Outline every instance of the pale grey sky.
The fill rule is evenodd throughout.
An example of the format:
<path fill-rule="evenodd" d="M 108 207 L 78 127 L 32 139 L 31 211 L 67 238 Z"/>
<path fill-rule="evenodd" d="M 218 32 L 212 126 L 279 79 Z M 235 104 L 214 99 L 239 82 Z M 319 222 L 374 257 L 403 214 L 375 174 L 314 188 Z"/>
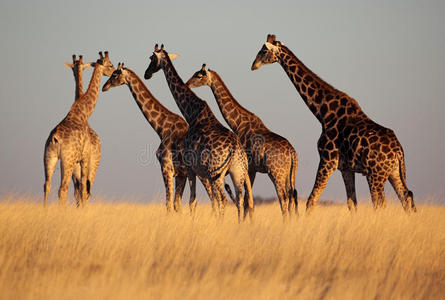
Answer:
<path fill-rule="evenodd" d="M 321 131 L 319 123 L 306 106 L 279 65 L 266 66 L 254 72 L 250 71 L 250 65 L 268 33 L 274 33 L 311 69 L 328 82 L 356 99 L 366 113 L 378 123 L 394 130 L 405 150 L 408 184 L 419 202 L 433 199 L 445 204 L 444 172 L 445 166 L 444 118 L 445 49 L 445 1 L 219 1 L 81 1 L 7 1 L 0 2 L 0 51 L 4 70 L 0 75 L 0 193 L 25 192 L 42 196 L 44 143 L 49 133 L 65 116 L 73 102 L 74 84 L 72 72 L 63 65 L 74 54 L 83 54 L 86 61 L 97 60 L 97 51 L 108 50 L 113 63 L 123 62 L 142 77 L 155 43 L 164 43 L 167 51 L 181 55 L 174 63 L 180 75 L 186 80 L 204 63 L 218 72 L 239 102 L 263 119 L 267 126 L 290 141 L 299 154 L 299 167 L 296 184 L 300 196 L 307 197 L 314 182 L 318 160 L 316 143 Z M 98 104 L 89 122 L 101 137 L 103 154 L 93 193 L 117 198 L 128 195 L 150 200 L 164 199 L 164 189 L 157 160 L 154 153 L 159 144 L 159 138 L 143 117 L 126 86 L 99 94 Z M 159 100 L 173 111 L 179 113 L 161 72 L 145 84 Z M 340 173 L 336 171 L 321 198 L 344 201 L 345 193 Z M 273 187 L 266 175 L 258 175 L 253 190 L 255 195 L 276 196 Z M 209 88 L 203 87 L 195 92 L 207 101 L 222 123 L 226 125 Z M 356 174 L 358 197 L 370 199 L 365 178 Z M 53 182 L 53 200 L 58 188 L 60 175 L 57 167 Z M 88 84 L 91 71 L 86 71 L 84 78 L 85 89 Z M 386 191 L 390 197 L 396 196 L 388 184 Z M 206 196 L 199 185 L 199 196 Z M 184 195 L 188 200 L 188 186 Z"/>

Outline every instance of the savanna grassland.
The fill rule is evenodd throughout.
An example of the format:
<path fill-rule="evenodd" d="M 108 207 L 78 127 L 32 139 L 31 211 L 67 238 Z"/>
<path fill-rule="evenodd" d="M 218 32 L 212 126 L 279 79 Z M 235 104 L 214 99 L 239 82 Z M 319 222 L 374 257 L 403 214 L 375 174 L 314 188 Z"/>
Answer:
<path fill-rule="evenodd" d="M 301 213 L 299 218 L 283 224 L 278 204 L 256 206 L 254 221 L 238 224 L 235 207 L 228 206 L 224 221 L 218 221 L 212 216 L 210 205 L 199 205 L 195 220 L 189 217 L 187 207 L 183 207 L 183 214 L 168 216 L 162 204 L 93 203 L 84 209 L 51 205 L 45 209 L 38 203 L 10 199 L 0 203 L 0 299 L 273 299 L 437 299 L 445 297 L 445 207 L 426 205 L 419 205 L 417 214 L 406 215 L 399 204 L 392 204 L 384 211 L 376 212 L 368 205 L 361 204 L 357 213 L 352 216 L 345 206 L 319 206 L 309 217 Z"/>

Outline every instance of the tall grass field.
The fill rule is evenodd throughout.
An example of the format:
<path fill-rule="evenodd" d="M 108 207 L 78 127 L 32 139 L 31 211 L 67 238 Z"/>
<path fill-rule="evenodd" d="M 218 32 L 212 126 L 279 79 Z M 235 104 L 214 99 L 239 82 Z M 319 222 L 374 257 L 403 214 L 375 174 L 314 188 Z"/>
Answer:
<path fill-rule="evenodd" d="M 210 205 L 198 203 L 196 218 L 192 219 L 184 206 L 182 213 L 168 215 L 163 204 L 92 203 L 84 209 L 78 209 L 73 206 L 61 207 L 55 204 L 45 208 L 39 203 L 16 199 L 7 199 L 0 202 L 0 299 L 291 299 L 445 299 L 445 206 L 419 205 L 417 214 L 406 215 L 400 204 L 391 204 L 384 210 L 375 212 L 370 205 L 360 204 L 356 214 L 350 214 L 345 206 L 318 206 L 309 217 L 304 214 L 302 204 L 300 216 L 284 223 L 277 203 L 256 206 L 254 220 L 238 224 L 236 208 L 232 205 L 227 208 L 225 218 L 219 221 L 212 215 Z"/>

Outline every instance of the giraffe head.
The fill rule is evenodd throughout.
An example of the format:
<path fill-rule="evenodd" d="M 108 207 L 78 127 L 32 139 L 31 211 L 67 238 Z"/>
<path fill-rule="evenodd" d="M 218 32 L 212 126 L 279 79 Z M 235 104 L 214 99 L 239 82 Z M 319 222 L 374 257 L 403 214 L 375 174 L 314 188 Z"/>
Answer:
<path fill-rule="evenodd" d="M 105 57 L 100 51 L 99 54 L 100 58 L 94 63 L 91 63 L 92 66 L 96 68 L 96 66 L 102 68 L 103 68 L 103 74 L 108 77 L 111 76 L 115 69 L 113 65 L 110 61 L 109 58 L 108 51 L 105 51 Z"/>
<path fill-rule="evenodd" d="M 258 53 L 252 65 L 251 70 L 255 70 L 262 66 L 262 65 L 271 64 L 278 61 L 279 60 L 278 55 L 280 42 L 275 40 L 276 39 L 275 35 L 268 34 L 266 43 L 264 44 Z"/>
<path fill-rule="evenodd" d="M 123 63 L 119 63 L 117 68 L 112 74 L 105 84 L 103 86 L 102 91 L 106 91 L 113 87 L 116 87 L 128 83 L 126 77 L 127 79 L 127 69 L 125 68 Z"/>
<path fill-rule="evenodd" d="M 66 62 L 64 64 L 66 67 L 72 69 L 75 75 L 76 75 L 82 72 L 83 70 L 88 68 L 91 67 L 91 63 L 83 63 L 83 56 L 81 55 L 79 55 L 79 59 L 76 58 L 76 55 L 72 55 L 72 59 L 73 61 L 72 63 Z"/>
<path fill-rule="evenodd" d="M 159 49 L 158 44 L 156 44 L 154 48 L 154 52 L 150 58 L 151 61 L 148 67 L 145 72 L 144 77 L 146 79 L 150 79 L 154 73 L 158 72 L 159 70 L 165 66 L 168 61 L 168 60 L 172 60 L 177 58 L 179 56 L 176 54 L 169 54 L 164 50 L 164 46 L 163 43 Z"/>
<path fill-rule="evenodd" d="M 206 69 L 206 64 L 203 64 L 201 69 L 193 74 L 193 76 L 187 81 L 186 85 L 190 88 L 195 88 L 200 87 L 206 85 L 211 86 L 212 76 L 211 71 L 210 73 L 208 69 Z"/>

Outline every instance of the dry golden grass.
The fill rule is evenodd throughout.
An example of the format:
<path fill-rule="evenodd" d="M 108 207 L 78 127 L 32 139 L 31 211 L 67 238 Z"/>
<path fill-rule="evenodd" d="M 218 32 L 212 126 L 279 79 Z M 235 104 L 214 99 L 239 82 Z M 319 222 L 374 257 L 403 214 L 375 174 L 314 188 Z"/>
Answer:
<path fill-rule="evenodd" d="M 303 215 L 284 225 L 277 204 L 258 206 L 253 223 L 238 224 L 234 206 L 228 207 L 225 220 L 221 223 L 212 217 L 209 205 L 199 205 L 195 221 L 188 216 L 186 206 L 182 215 L 167 216 L 163 205 L 112 204 L 91 204 L 86 209 L 64 208 L 53 205 L 45 209 L 39 204 L 12 202 L 0 202 L 0 299 L 250 299 L 426 299 L 443 298 L 445 294 L 445 207 L 418 206 L 419 213 L 407 216 L 399 205 L 391 205 L 384 211 L 375 213 L 369 205 L 360 205 L 357 215 L 350 215 L 345 206 L 318 207 L 309 218 Z"/>

